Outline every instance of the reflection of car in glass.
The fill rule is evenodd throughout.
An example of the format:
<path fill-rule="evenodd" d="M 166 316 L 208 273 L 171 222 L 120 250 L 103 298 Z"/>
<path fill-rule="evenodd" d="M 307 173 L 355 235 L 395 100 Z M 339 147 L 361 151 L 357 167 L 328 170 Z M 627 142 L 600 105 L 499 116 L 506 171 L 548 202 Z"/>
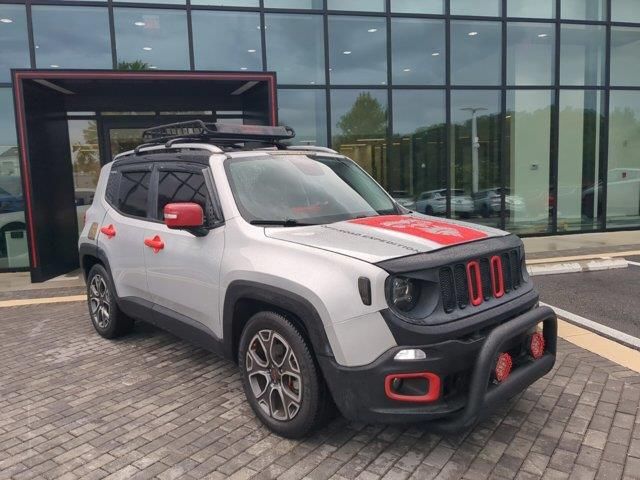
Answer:
<path fill-rule="evenodd" d="M 556 349 L 556 320 L 552 309 L 538 306 L 538 295 L 526 271 L 523 243 L 517 236 L 492 228 L 422 215 L 401 207 L 351 159 L 323 148 L 286 146 L 278 141 L 294 137 L 286 127 L 235 126 L 187 122 L 150 129 L 145 135 L 146 146 L 119 155 L 102 169 L 95 199 L 79 241 L 80 260 L 87 282 L 89 318 L 98 334 L 110 339 L 130 331 L 134 318 L 149 321 L 237 362 L 245 395 L 256 416 L 273 431 L 288 437 L 300 437 L 326 422 L 334 401 L 345 417 L 362 422 L 432 422 L 432 428 L 447 431 L 465 431 L 498 404 L 522 391 L 553 368 Z M 251 143 L 279 148 L 247 148 Z M 203 133 L 194 138 L 195 126 Z M 190 138 L 179 135 L 188 129 Z"/>
<path fill-rule="evenodd" d="M 611 217 L 631 217 L 640 216 L 640 169 L 636 168 L 618 168 L 608 171 L 607 194 L 607 215 Z M 593 218 L 594 206 L 594 192 L 597 187 L 598 195 L 602 195 L 602 190 L 603 182 L 598 182 L 598 184 L 585 189 L 582 194 L 582 201 L 583 209 L 586 213 L 587 218 Z"/>
<path fill-rule="evenodd" d="M 473 195 L 476 212 L 483 217 L 487 218 L 491 216 L 499 214 L 501 209 L 501 195 L 504 191 L 505 197 L 505 209 L 507 214 L 524 212 L 526 209 L 525 203 L 523 198 L 516 195 L 512 195 L 510 188 L 492 188 L 490 189 L 482 190 Z"/>
<path fill-rule="evenodd" d="M 416 211 L 430 215 L 444 215 L 446 212 L 446 189 L 440 189 L 421 193 L 416 202 Z M 466 219 L 474 213 L 474 203 L 471 197 L 464 192 L 466 191 L 459 189 L 454 189 L 451 191 L 452 199 L 451 197 L 452 213 Z"/>
<path fill-rule="evenodd" d="M 410 195 L 407 191 L 391 191 L 390 193 L 396 202 L 402 206 L 410 210 L 416 210 L 416 205 L 414 197 Z"/>

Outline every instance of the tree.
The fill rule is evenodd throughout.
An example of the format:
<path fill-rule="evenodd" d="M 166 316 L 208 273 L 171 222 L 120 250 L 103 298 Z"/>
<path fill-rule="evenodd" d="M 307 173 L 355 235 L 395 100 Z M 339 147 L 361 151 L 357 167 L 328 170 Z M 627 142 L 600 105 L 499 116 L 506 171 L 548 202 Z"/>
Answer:
<path fill-rule="evenodd" d="M 99 178 L 100 168 L 99 155 L 97 147 L 98 143 L 96 120 L 88 121 L 87 127 L 83 129 L 83 142 L 77 142 L 72 146 L 72 150 L 74 159 L 74 170 L 79 173 L 90 174 L 96 184 Z"/>
<path fill-rule="evenodd" d="M 130 62 L 122 61 L 118 63 L 117 70 L 136 70 L 136 71 L 149 69 L 149 64 L 143 61 L 139 60 L 134 60 L 136 61 Z"/>
<path fill-rule="evenodd" d="M 341 136 L 342 140 L 352 137 L 357 137 L 386 136 L 387 114 L 387 110 L 368 92 L 364 92 L 359 94 L 353 105 L 349 111 L 341 117 L 336 126 L 341 130 Z"/>

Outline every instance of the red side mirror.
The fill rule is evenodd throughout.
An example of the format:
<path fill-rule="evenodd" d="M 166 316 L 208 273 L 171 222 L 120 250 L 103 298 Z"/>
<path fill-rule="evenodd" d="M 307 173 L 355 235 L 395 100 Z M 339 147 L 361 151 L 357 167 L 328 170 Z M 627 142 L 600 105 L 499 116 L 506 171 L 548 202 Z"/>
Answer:
<path fill-rule="evenodd" d="M 189 228 L 202 227 L 204 223 L 204 213 L 202 207 L 196 203 L 186 202 L 184 203 L 172 203 L 165 206 L 163 211 L 164 215 L 164 221 L 167 226 L 172 229 L 184 229 Z"/>

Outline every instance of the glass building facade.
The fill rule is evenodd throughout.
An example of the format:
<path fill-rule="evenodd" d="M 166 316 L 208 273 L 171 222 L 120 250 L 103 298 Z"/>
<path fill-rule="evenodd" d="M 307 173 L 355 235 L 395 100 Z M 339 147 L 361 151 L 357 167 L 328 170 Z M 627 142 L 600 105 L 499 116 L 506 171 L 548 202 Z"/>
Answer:
<path fill-rule="evenodd" d="M 10 76 L 10 68 L 274 71 L 278 74 L 279 122 L 295 127 L 299 143 L 332 147 L 354 159 L 404 203 L 423 212 L 499 227 L 524 235 L 536 235 L 640 228 L 640 149 L 640 90 L 640 0 L 253 0 L 54 0 L 0 1 L 0 270 L 27 267 L 26 241 L 10 233 L 24 224 L 23 208 Z M 75 180 L 80 204 L 88 202 L 99 166 L 96 117 L 119 112 L 69 112 L 69 129 Z"/>

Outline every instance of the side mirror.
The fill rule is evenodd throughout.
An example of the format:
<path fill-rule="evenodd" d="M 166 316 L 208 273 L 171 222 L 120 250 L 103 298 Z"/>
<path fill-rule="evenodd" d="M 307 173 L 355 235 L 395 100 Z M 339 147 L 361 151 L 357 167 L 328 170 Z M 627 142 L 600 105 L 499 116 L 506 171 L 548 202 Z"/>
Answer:
<path fill-rule="evenodd" d="M 204 224 L 204 213 L 202 207 L 195 203 L 186 202 L 182 203 L 171 203 L 166 205 L 163 210 L 164 216 L 164 222 L 167 227 L 171 229 L 195 229 L 202 228 Z"/>

